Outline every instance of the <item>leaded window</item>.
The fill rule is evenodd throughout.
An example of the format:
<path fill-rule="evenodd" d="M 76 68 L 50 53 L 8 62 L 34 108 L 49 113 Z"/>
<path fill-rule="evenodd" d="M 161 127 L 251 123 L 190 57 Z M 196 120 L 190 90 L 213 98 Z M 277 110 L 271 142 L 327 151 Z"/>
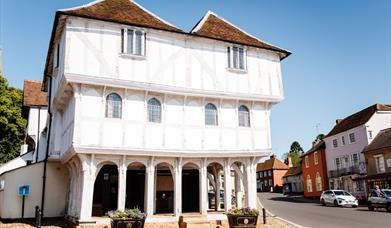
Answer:
<path fill-rule="evenodd" d="M 218 125 L 218 119 L 217 110 L 216 106 L 210 103 L 208 103 L 205 107 L 205 124 L 208 125 Z"/>
<path fill-rule="evenodd" d="M 153 122 L 160 123 L 161 121 L 161 104 L 159 100 L 155 98 L 152 98 L 148 100 L 148 120 L 149 122 Z"/>
<path fill-rule="evenodd" d="M 238 112 L 239 122 L 239 126 L 244 127 L 250 127 L 250 117 L 249 110 L 246 106 L 242 105 L 241 107 L 240 105 Z"/>
<path fill-rule="evenodd" d="M 121 118 L 122 106 L 122 101 L 121 97 L 117 94 L 115 93 L 110 93 L 106 98 L 106 109 L 105 116 L 108 118 Z"/>

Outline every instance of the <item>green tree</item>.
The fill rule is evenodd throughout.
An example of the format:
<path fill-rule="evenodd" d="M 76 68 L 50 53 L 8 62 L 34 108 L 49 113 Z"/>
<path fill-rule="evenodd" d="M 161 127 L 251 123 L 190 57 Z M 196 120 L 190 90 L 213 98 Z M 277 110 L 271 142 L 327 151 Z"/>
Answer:
<path fill-rule="evenodd" d="M 314 140 L 312 143 L 312 145 L 316 145 L 314 144 L 317 143 L 319 141 L 324 139 L 325 135 L 323 134 L 319 134 Z"/>
<path fill-rule="evenodd" d="M 295 141 L 291 144 L 289 152 L 285 153 L 283 156 L 284 161 L 287 165 L 289 163 L 288 160 L 289 156 L 291 159 L 293 167 L 294 166 L 299 166 L 301 161 L 300 155 L 304 153 L 304 151 L 301 146 L 297 141 Z"/>
<path fill-rule="evenodd" d="M 22 101 L 23 99 L 22 90 L 15 88 L 9 86 L 7 81 L 0 73 L 0 163 L 4 163 L 18 156 L 20 149 L 20 145 L 25 136 L 25 132 L 26 120 L 21 116 L 22 110 Z"/>

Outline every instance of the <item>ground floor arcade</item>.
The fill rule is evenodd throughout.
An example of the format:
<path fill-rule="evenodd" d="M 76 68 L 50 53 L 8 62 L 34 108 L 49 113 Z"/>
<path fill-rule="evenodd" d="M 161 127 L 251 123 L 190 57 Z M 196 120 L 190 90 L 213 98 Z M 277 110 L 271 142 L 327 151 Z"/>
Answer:
<path fill-rule="evenodd" d="M 250 157 L 229 158 L 225 157 L 212 158 L 200 157 L 196 158 L 176 157 L 153 157 L 95 154 L 76 154 L 66 164 L 70 173 L 67 212 L 68 216 L 80 222 L 91 222 L 95 217 L 104 216 L 107 211 L 128 208 L 139 208 L 147 214 L 147 221 L 156 215 L 163 214 L 178 218 L 182 213 L 189 212 L 205 215 L 212 211 L 226 211 L 234 207 L 256 207 L 256 164 L 260 158 Z"/>

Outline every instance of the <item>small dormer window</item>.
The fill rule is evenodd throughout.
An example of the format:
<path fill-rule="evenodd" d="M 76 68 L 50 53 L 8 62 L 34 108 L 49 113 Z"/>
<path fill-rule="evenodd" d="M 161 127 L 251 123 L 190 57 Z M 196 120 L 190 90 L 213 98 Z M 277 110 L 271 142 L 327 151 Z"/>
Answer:
<path fill-rule="evenodd" d="M 228 64 L 228 68 L 232 69 L 245 70 L 246 70 L 246 50 L 243 48 L 235 46 L 233 46 L 227 48 Z"/>
<path fill-rule="evenodd" d="M 124 54 L 136 55 L 143 56 L 145 55 L 145 32 L 140 30 L 124 29 L 122 29 L 121 36 L 121 52 Z"/>

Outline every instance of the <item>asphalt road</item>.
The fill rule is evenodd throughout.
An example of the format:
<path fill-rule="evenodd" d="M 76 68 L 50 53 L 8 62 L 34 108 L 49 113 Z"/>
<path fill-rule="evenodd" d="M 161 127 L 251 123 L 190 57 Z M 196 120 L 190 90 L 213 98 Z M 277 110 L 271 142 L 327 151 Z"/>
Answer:
<path fill-rule="evenodd" d="M 301 198 L 296 198 L 286 197 L 281 194 L 275 193 L 258 193 L 258 197 L 263 206 L 272 213 L 277 216 L 290 221 L 301 226 L 306 227 L 320 228 L 325 227 L 340 228 L 338 227 L 371 228 L 391 228 L 391 213 L 381 209 L 373 211 L 368 211 L 367 207 L 361 206 L 357 208 L 343 207 L 323 206 L 316 202 L 309 200 L 304 200 Z"/>

